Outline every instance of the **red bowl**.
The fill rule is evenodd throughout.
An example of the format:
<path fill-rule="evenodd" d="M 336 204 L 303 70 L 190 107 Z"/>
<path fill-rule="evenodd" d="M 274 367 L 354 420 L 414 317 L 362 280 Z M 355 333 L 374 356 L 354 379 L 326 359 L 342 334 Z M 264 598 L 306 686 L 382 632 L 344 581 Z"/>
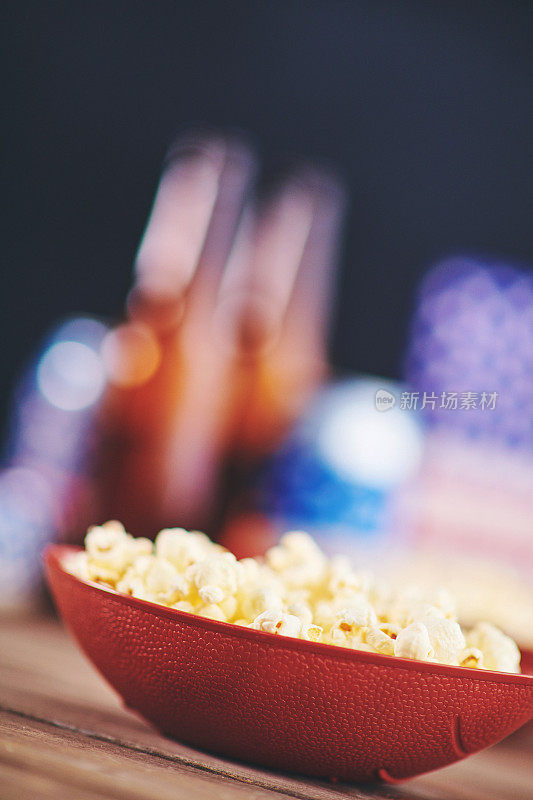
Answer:
<path fill-rule="evenodd" d="M 474 670 L 391 657 L 288 638 L 210 620 L 120 594 L 94 583 L 82 581 L 62 569 L 61 558 L 78 547 L 50 546 L 45 555 L 47 579 L 60 613 L 87 656 L 126 703 L 166 734 L 194 746 L 240 760 L 306 775 L 354 780 L 402 780 L 449 764 L 501 740 L 533 716 L 533 676 Z"/>

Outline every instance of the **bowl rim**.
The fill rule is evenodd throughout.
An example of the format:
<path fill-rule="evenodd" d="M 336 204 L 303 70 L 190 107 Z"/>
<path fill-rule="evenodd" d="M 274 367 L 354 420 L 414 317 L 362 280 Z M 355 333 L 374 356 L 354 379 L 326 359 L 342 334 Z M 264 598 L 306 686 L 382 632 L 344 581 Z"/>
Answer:
<path fill-rule="evenodd" d="M 76 584 L 80 584 L 92 592 L 105 592 L 111 595 L 116 603 L 138 608 L 155 616 L 184 623 L 191 627 L 204 629 L 277 648 L 312 653 L 340 661 L 354 662 L 449 677 L 526 686 L 533 690 L 533 674 L 513 673 L 483 669 L 479 670 L 434 662 L 429 662 L 341 647 L 321 642 L 315 642 L 278 635 L 207 618 L 121 593 L 112 588 L 94 581 L 84 580 L 65 569 L 62 560 L 68 553 L 81 552 L 85 549 L 80 546 L 68 544 L 52 544 L 45 548 L 42 555 L 47 570 L 59 572 Z"/>

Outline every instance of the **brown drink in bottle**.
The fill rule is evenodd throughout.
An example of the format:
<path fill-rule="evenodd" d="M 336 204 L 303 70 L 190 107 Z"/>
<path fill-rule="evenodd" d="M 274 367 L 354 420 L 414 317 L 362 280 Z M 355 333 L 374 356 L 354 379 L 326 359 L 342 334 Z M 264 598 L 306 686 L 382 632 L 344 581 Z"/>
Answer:
<path fill-rule="evenodd" d="M 195 346 L 201 353 L 206 332 L 199 327 L 196 310 L 209 302 L 209 295 L 214 294 L 232 242 L 254 167 L 250 153 L 241 143 L 218 136 L 191 135 L 179 141 L 169 155 L 136 260 L 134 286 L 128 299 L 128 319 L 109 334 L 102 348 L 109 378 L 109 388 L 100 425 L 102 441 L 97 467 L 98 519 L 117 518 L 134 534 L 153 535 L 159 528 L 173 524 L 202 525 L 207 516 L 195 517 L 188 512 L 189 501 L 184 492 L 168 503 L 168 484 L 174 461 L 175 429 L 177 422 L 188 409 L 183 407 L 184 389 L 204 367 L 199 358 L 196 362 L 184 346 L 185 332 L 196 341 Z M 185 423 L 184 441 L 177 443 L 177 456 L 190 452 L 189 435 L 206 409 L 197 408 Z M 215 407 L 209 416 L 221 416 Z"/>

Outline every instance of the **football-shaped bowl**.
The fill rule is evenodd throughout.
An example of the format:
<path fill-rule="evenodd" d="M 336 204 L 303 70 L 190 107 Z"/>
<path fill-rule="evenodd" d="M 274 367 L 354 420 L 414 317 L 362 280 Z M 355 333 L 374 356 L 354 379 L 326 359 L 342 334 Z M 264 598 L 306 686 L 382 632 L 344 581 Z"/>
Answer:
<path fill-rule="evenodd" d="M 355 780 L 401 780 L 452 763 L 502 739 L 533 716 L 533 676 L 475 670 L 403 659 L 289 638 L 214 621 L 123 595 L 96 584 L 82 581 L 62 569 L 62 558 L 77 547 L 51 546 L 45 555 L 47 578 L 59 612 L 88 657 L 127 704 L 164 733 L 199 748 L 268 767 L 315 776 Z"/>

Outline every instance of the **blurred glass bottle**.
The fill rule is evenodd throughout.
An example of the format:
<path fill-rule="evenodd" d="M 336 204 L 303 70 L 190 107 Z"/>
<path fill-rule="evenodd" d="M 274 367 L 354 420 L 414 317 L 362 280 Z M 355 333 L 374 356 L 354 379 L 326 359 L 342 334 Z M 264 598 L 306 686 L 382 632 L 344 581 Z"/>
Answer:
<path fill-rule="evenodd" d="M 158 529 L 172 524 L 190 526 L 206 525 L 210 517 L 218 453 L 225 439 L 230 385 L 224 380 L 227 364 L 213 352 L 209 323 L 216 292 L 255 169 L 255 163 L 247 147 L 233 138 L 194 132 L 183 136 L 170 151 L 136 260 L 134 286 L 128 297 L 126 321 L 111 331 L 103 342 L 103 358 L 109 381 L 99 428 L 100 449 L 96 469 L 99 519 L 119 518 L 132 533 L 153 536 Z"/>
<path fill-rule="evenodd" d="M 134 534 L 152 535 L 163 526 L 176 525 L 201 528 L 216 536 L 228 514 L 234 514 L 247 475 L 275 446 L 326 373 L 326 323 L 330 306 L 334 259 L 344 198 L 337 181 L 320 171 L 302 167 L 294 168 L 275 185 L 264 200 L 256 203 L 249 193 L 256 163 L 243 143 L 220 136 L 192 135 L 180 141 L 170 154 L 136 260 L 136 281 L 128 302 L 128 320 L 106 335 L 102 352 L 110 384 L 101 420 L 102 445 L 97 477 L 100 493 L 99 518 L 119 517 Z"/>

